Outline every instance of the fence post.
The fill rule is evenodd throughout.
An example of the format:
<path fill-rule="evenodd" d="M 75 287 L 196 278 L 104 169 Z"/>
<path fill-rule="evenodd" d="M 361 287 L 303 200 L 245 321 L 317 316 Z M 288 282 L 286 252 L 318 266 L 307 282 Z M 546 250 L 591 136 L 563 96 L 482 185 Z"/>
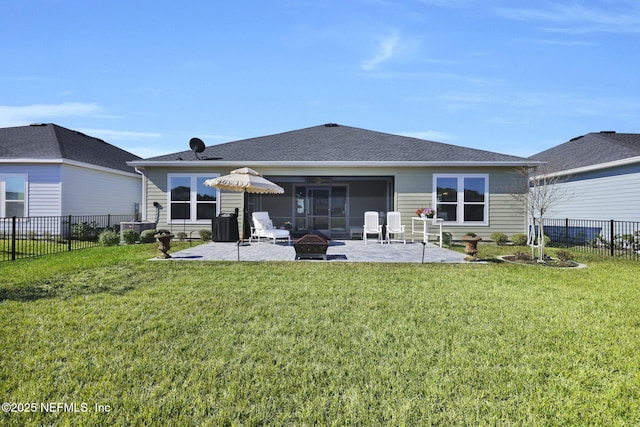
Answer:
<path fill-rule="evenodd" d="M 612 218 L 610 221 L 610 255 L 613 256 L 614 256 L 615 252 L 614 251 L 615 244 L 614 233 L 614 228 L 615 230 L 614 223 L 615 222 Z"/>
<path fill-rule="evenodd" d="M 565 218 L 565 245 L 568 249 L 569 245 L 569 219 L 567 218 Z"/>
<path fill-rule="evenodd" d="M 108 214 L 107 217 L 107 229 L 111 229 L 111 214 Z"/>
<path fill-rule="evenodd" d="M 15 262 L 16 256 L 16 246 L 17 232 L 16 234 L 17 217 L 13 215 L 12 220 L 12 234 L 11 255 L 11 260 Z"/>
<path fill-rule="evenodd" d="M 72 215 L 69 215 L 68 218 L 68 234 L 67 238 L 68 242 L 67 241 L 68 251 L 70 251 L 72 250 L 72 235 L 73 237 L 72 230 Z"/>

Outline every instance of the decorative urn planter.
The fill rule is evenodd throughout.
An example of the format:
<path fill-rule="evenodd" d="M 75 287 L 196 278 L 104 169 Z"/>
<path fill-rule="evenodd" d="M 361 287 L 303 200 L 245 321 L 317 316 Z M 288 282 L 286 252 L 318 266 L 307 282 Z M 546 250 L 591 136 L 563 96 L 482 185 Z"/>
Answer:
<path fill-rule="evenodd" d="M 466 250 L 466 254 L 475 257 L 477 254 L 478 250 L 477 248 L 478 242 L 482 240 L 482 238 L 473 234 L 475 235 L 463 235 L 462 240 L 465 244 Z"/>
<path fill-rule="evenodd" d="M 171 240 L 174 236 L 170 231 L 166 230 L 159 230 L 157 234 L 154 235 L 154 237 L 159 243 L 158 249 L 162 254 L 158 257 L 165 259 L 172 257 L 167 253 L 170 249 L 170 244 Z"/>

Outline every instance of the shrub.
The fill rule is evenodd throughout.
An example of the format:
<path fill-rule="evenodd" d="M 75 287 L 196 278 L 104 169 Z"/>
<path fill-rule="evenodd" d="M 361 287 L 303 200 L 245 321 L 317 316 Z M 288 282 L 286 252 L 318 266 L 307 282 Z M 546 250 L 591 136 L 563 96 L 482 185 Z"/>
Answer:
<path fill-rule="evenodd" d="M 207 241 L 211 240 L 212 234 L 211 230 L 205 229 L 201 229 L 203 230 L 199 230 L 199 234 L 201 238 L 203 241 Z"/>
<path fill-rule="evenodd" d="M 498 232 L 496 232 L 491 234 L 491 240 L 495 242 L 495 243 L 499 245 L 503 245 L 506 243 L 508 239 L 506 234 Z"/>
<path fill-rule="evenodd" d="M 567 261 L 572 259 L 574 257 L 573 256 L 569 251 L 565 250 L 560 250 L 556 251 L 556 257 L 562 261 Z"/>
<path fill-rule="evenodd" d="M 177 237 L 179 241 L 183 241 L 187 239 L 187 233 L 185 232 L 178 232 L 177 234 L 176 232 L 176 237 Z"/>
<path fill-rule="evenodd" d="M 110 230 L 106 230 L 101 233 L 100 232 L 99 238 L 98 240 L 100 245 L 105 246 L 114 246 L 119 244 L 120 240 L 119 234 L 114 231 Z"/>
<path fill-rule="evenodd" d="M 127 244 L 135 244 L 138 240 L 140 236 L 139 235 L 136 231 L 131 229 L 127 229 L 127 230 L 122 231 L 122 237 L 123 241 Z"/>
<path fill-rule="evenodd" d="M 97 222 L 93 221 L 94 222 L 85 222 L 73 224 L 73 237 L 75 240 L 86 241 L 94 241 L 98 235 L 98 226 Z"/>
<path fill-rule="evenodd" d="M 520 246 L 526 246 L 527 242 L 527 238 L 526 234 L 518 233 L 511 236 L 511 240 L 515 245 Z"/>
<path fill-rule="evenodd" d="M 528 261 L 532 260 L 532 258 L 530 254 L 522 252 L 515 252 L 514 255 L 515 259 L 519 260 Z"/>
<path fill-rule="evenodd" d="M 157 232 L 157 230 L 151 230 L 147 229 L 149 230 L 143 230 L 140 235 L 140 242 L 143 243 L 152 243 L 156 240 L 154 236 Z"/>

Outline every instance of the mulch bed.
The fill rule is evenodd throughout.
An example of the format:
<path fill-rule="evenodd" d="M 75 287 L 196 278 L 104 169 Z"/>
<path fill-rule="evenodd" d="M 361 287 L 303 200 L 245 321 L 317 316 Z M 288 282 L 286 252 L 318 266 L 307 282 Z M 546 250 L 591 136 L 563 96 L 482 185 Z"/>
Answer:
<path fill-rule="evenodd" d="M 534 266 L 534 265 L 546 267 L 569 268 L 575 268 L 582 265 L 574 261 L 568 260 L 562 260 L 554 258 L 545 258 L 545 262 L 540 262 L 536 259 L 531 259 L 530 257 L 524 258 L 520 256 L 512 255 L 498 257 L 507 262 L 519 264 L 530 265 Z"/>

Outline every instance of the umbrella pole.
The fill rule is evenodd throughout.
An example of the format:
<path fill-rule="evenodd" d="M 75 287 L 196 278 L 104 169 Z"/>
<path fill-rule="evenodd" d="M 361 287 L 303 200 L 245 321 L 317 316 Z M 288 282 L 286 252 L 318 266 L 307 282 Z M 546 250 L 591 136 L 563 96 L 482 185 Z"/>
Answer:
<path fill-rule="evenodd" d="M 246 246 L 250 245 L 250 243 L 246 243 L 244 239 L 245 223 L 246 222 L 248 221 L 246 209 L 246 200 L 247 192 L 243 190 L 242 211 L 242 220 L 240 226 L 240 234 L 238 244 L 238 246 Z"/>
<path fill-rule="evenodd" d="M 247 192 L 243 190 L 242 211 L 242 218 L 241 227 L 240 244 L 243 246 L 248 246 L 249 244 L 250 243 L 245 243 L 244 239 L 245 223 L 248 222 L 246 207 Z"/>

